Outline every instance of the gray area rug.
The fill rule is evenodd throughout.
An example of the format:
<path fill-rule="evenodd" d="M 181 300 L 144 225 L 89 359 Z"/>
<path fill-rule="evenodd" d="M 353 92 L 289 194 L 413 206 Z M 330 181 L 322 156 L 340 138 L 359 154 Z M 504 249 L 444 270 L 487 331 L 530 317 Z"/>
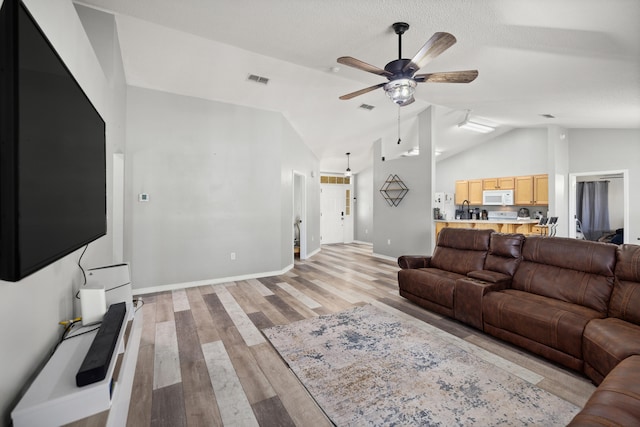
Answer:
<path fill-rule="evenodd" d="M 366 305 L 342 312 L 264 329 L 263 332 L 307 389 L 332 422 L 339 426 L 387 426 L 391 425 L 432 426 L 478 426 L 514 425 L 543 426 L 566 425 L 580 409 L 576 406 L 488 362 L 455 344 L 456 339 L 448 340 L 441 334 L 432 334 L 406 320 L 370 305 Z"/>

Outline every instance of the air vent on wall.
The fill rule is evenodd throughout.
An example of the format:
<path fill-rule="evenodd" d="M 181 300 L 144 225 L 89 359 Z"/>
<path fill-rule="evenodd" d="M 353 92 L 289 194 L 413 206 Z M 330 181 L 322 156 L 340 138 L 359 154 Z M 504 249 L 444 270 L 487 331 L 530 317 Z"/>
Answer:
<path fill-rule="evenodd" d="M 375 108 L 375 106 L 363 103 L 363 104 L 360 105 L 359 108 L 367 110 L 369 110 L 369 111 Z"/>
<path fill-rule="evenodd" d="M 251 74 L 249 75 L 248 76 L 248 80 L 256 82 L 256 83 L 267 84 L 269 80 L 269 78 L 264 77 L 256 75 Z"/>

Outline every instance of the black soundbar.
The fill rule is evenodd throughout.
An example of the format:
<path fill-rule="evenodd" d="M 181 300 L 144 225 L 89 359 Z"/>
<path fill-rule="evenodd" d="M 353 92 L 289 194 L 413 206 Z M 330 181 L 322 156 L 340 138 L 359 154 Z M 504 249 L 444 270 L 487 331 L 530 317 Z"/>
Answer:
<path fill-rule="evenodd" d="M 120 302 L 110 306 L 92 343 L 76 375 L 76 383 L 78 387 L 84 386 L 103 380 L 106 376 L 109 366 L 126 313 L 126 306 L 124 302 Z"/>

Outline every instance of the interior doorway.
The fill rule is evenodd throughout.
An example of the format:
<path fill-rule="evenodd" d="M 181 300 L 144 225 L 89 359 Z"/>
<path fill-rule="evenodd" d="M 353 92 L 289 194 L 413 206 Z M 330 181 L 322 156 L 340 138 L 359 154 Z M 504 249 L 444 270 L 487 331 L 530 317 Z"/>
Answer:
<path fill-rule="evenodd" d="M 306 176 L 299 172 L 293 171 L 293 213 L 292 217 L 293 233 L 293 247 L 292 256 L 295 260 L 296 255 L 301 259 L 307 259 L 306 212 Z"/>
<path fill-rule="evenodd" d="M 623 243 L 629 243 L 628 231 L 629 229 L 629 187 L 628 170 L 614 170 L 610 171 L 598 171 L 578 173 L 573 173 L 569 175 L 569 218 L 573 218 L 569 225 L 569 237 L 576 238 L 582 237 L 580 231 L 577 231 L 577 190 L 578 182 L 587 181 L 609 181 L 610 185 L 609 198 L 609 214 L 611 225 L 610 224 L 611 231 L 621 228 L 626 231 L 623 235 Z"/>

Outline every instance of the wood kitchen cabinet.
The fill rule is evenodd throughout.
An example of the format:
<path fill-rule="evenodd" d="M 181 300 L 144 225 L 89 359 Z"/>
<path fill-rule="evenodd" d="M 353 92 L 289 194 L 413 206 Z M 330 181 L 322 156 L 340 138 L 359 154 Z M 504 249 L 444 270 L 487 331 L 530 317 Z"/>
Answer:
<path fill-rule="evenodd" d="M 515 178 L 514 204 L 531 206 L 548 205 L 548 175 L 543 175 L 521 176 Z"/>
<path fill-rule="evenodd" d="M 533 175 L 534 185 L 534 205 L 549 205 L 548 179 L 548 175 L 544 174 L 544 175 Z"/>
<path fill-rule="evenodd" d="M 459 180 L 455 182 L 455 192 L 454 201 L 456 205 L 461 205 L 464 200 L 468 200 L 469 196 L 468 180 Z"/>
<path fill-rule="evenodd" d="M 491 178 L 482 180 L 482 184 L 483 190 L 498 190 L 515 189 L 515 177 L 503 177 L 501 178 Z"/>
<path fill-rule="evenodd" d="M 483 205 L 483 180 L 479 179 L 475 180 L 468 180 L 468 198 L 470 205 Z"/>
<path fill-rule="evenodd" d="M 455 182 L 455 205 L 461 205 L 466 200 L 468 200 L 470 205 L 482 205 L 483 199 L 483 180 L 479 179 L 473 180 L 460 180 Z"/>

